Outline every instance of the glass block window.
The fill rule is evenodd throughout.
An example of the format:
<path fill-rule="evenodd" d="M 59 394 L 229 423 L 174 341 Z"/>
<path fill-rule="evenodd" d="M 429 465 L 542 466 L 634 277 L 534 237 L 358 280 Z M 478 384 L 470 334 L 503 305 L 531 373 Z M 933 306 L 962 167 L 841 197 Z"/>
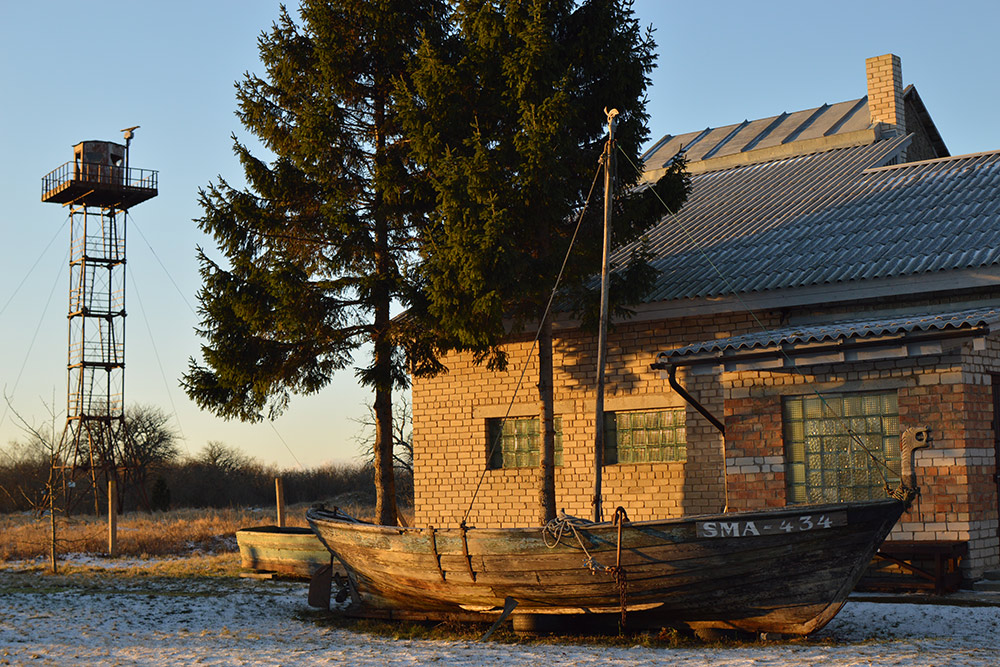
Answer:
<path fill-rule="evenodd" d="M 604 461 L 606 465 L 651 462 L 686 461 L 686 433 L 685 410 L 682 408 L 661 410 L 605 413 L 605 446 Z"/>
<path fill-rule="evenodd" d="M 539 467 L 540 463 L 541 437 L 540 419 L 536 417 L 487 419 L 489 467 L 493 469 L 506 468 Z M 561 418 L 557 415 L 554 419 L 555 438 L 554 449 L 555 466 L 562 465 L 562 437 Z"/>
<path fill-rule="evenodd" d="M 786 397 L 783 404 L 783 420 L 786 460 L 786 475 L 789 503 L 822 503 L 873 499 L 885 497 L 883 474 L 892 487 L 898 484 L 900 465 L 899 434 L 899 414 L 896 391 L 817 396 Z M 888 464 L 890 471 L 873 460 L 868 451 Z"/>

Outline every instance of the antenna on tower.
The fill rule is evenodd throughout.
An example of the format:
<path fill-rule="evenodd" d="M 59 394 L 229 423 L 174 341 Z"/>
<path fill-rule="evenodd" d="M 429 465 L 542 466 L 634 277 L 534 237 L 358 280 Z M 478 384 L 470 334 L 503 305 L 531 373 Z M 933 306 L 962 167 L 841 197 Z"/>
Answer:
<path fill-rule="evenodd" d="M 121 131 L 126 142 L 125 151 L 125 163 L 126 173 L 128 173 L 129 165 L 129 154 L 130 142 L 134 135 L 134 130 L 138 129 L 141 126 L 138 125 L 120 130 Z"/>

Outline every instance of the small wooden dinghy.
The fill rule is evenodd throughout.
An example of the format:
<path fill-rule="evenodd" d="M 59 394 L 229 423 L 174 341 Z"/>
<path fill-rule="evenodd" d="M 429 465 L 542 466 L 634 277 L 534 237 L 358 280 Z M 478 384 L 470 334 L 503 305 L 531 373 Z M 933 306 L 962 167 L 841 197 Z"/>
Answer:
<path fill-rule="evenodd" d="M 281 576 L 310 579 L 320 568 L 331 565 L 331 554 L 311 529 L 304 527 L 282 527 L 269 525 L 241 529 L 236 532 L 236 536 L 241 558 L 241 566 L 245 569 L 260 573 L 273 573 Z"/>

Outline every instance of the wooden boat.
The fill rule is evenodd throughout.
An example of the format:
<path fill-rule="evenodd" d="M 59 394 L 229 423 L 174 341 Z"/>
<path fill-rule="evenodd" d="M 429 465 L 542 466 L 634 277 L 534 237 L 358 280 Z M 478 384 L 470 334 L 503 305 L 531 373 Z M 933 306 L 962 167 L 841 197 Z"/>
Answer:
<path fill-rule="evenodd" d="M 369 615 L 406 618 L 406 612 L 422 612 L 429 617 L 464 617 L 468 612 L 497 616 L 510 598 L 518 602 L 513 614 L 558 614 L 643 613 L 638 622 L 691 629 L 714 628 L 801 635 L 816 631 L 834 617 L 906 506 L 902 500 L 888 499 L 870 502 L 784 508 L 780 510 L 697 516 L 662 521 L 622 522 L 622 530 L 612 523 L 589 524 L 567 520 L 560 524 L 561 536 L 538 528 L 494 529 L 421 529 L 380 526 L 350 521 L 337 512 L 311 509 L 306 517 L 321 540 L 346 566 L 352 594 Z"/>
<path fill-rule="evenodd" d="M 271 525 L 239 529 L 236 536 L 243 568 L 260 573 L 273 573 L 288 577 L 309 579 L 321 568 L 331 564 L 331 554 L 313 531 L 305 527 L 280 527 Z"/>
<path fill-rule="evenodd" d="M 697 516 L 654 521 L 628 522 L 623 510 L 616 511 L 616 522 L 591 523 L 564 517 L 544 527 L 501 529 L 462 527 L 451 529 L 414 529 L 360 523 L 337 511 L 312 508 L 305 516 L 323 543 L 346 566 L 349 591 L 358 614 L 394 618 L 449 618 L 557 615 L 587 616 L 614 613 L 641 615 L 640 623 L 700 630 L 714 628 L 802 635 L 818 630 L 837 614 L 877 550 L 916 494 L 912 471 L 911 450 L 927 446 L 927 429 L 909 429 L 901 440 L 903 482 L 893 497 L 873 501 Z M 605 342 L 609 196 L 605 195 L 605 266 L 602 272 L 602 324 L 598 342 L 597 424 L 603 423 L 603 366 Z M 595 517 L 600 517 L 602 443 L 598 436 L 595 446 Z M 616 110 L 608 113 L 610 156 Z M 605 160 L 606 193 L 610 190 L 609 160 Z"/>

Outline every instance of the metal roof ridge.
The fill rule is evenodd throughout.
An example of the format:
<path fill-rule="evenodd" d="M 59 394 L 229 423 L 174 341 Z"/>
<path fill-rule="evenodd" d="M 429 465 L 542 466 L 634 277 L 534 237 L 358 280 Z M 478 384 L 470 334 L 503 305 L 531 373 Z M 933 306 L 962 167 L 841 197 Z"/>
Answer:
<path fill-rule="evenodd" d="M 655 143 L 640 156 L 640 160 L 644 163 L 658 150 L 675 137 L 668 133 Z"/>
<path fill-rule="evenodd" d="M 770 124 L 766 127 L 746 144 L 739 152 L 748 152 L 754 150 L 757 144 L 765 138 L 779 126 L 790 115 L 786 112 L 782 112 L 782 113 L 774 117 Z"/>
<path fill-rule="evenodd" d="M 705 160 L 691 161 L 687 166 L 690 175 L 727 170 L 737 167 L 746 167 L 791 158 L 802 157 L 839 149 L 852 148 L 873 144 L 880 140 L 877 131 L 874 127 L 853 132 L 802 140 L 795 142 L 715 157 Z M 652 179 L 656 172 L 646 172 Z"/>
<path fill-rule="evenodd" d="M 855 104 L 840 117 L 824 134 L 824 136 L 829 136 L 836 135 L 839 131 L 841 127 L 861 109 L 867 107 L 868 101 L 868 96 L 866 95 L 855 102 Z"/>
<path fill-rule="evenodd" d="M 735 136 L 748 125 L 750 121 L 745 119 L 744 121 L 735 125 L 733 130 L 700 158 L 702 160 L 706 160 L 712 157 Z"/>
<path fill-rule="evenodd" d="M 865 169 L 863 173 L 871 173 L 901 169 L 914 168 L 938 163 L 951 162 L 995 156 L 1000 157 L 1000 149 L 996 149 L 989 151 L 984 151 L 960 155 L 935 158 L 926 160 L 887 165 Z"/>
<path fill-rule="evenodd" d="M 685 152 L 702 140 L 716 128 L 707 127 L 699 133 L 692 141 L 685 145 L 682 145 L 679 150 L 682 152 Z"/>
<path fill-rule="evenodd" d="M 781 141 L 781 144 L 790 144 L 795 142 L 799 136 L 821 116 L 830 108 L 829 104 L 825 103 L 815 109 L 811 115 L 801 123 Z"/>

